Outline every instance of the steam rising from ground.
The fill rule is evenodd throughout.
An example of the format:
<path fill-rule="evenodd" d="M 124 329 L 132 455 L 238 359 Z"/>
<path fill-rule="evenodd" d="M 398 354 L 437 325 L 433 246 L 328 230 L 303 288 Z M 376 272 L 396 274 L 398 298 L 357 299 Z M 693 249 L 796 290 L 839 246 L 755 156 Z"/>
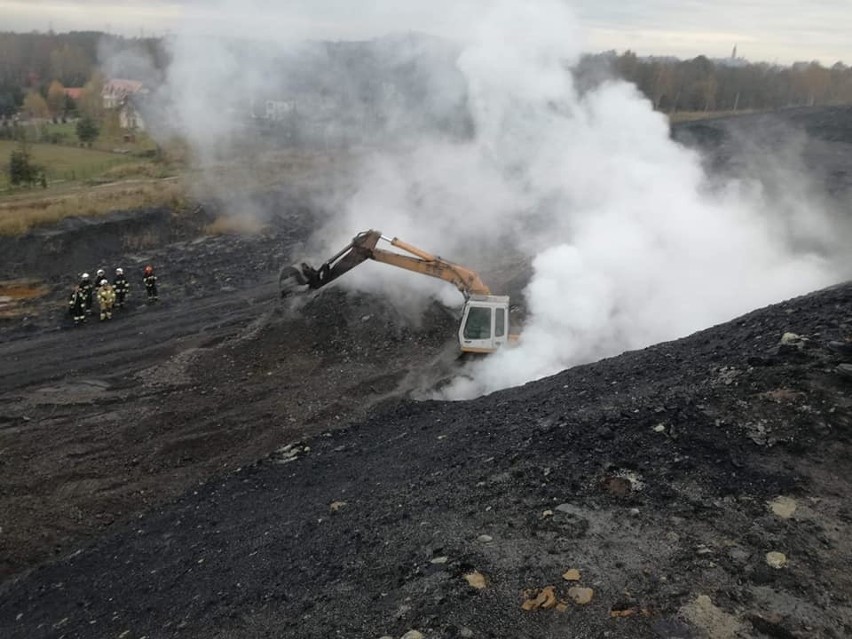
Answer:
<path fill-rule="evenodd" d="M 630 85 L 613 80 L 580 94 L 569 71 L 584 50 L 581 32 L 566 4 L 555 0 L 497 0 L 473 22 L 469 39 L 460 46 L 454 67 L 429 66 L 436 56 L 420 58 L 432 95 L 421 109 L 398 109 L 394 100 L 371 100 L 368 108 L 380 111 L 386 127 L 361 156 L 356 189 L 340 214 L 333 215 L 317 236 L 318 258 L 340 247 L 357 231 L 375 227 L 473 268 L 528 257 L 535 273 L 525 291 L 529 315 L 520 345 L 474 365 L 445 391 L 446 398 L 466 398 L 539 378 L 569 366 L 681 336 L 761 306 L 828 285 L 849 276 L 851 267 L 838 238 L 846 235 L 816 203 L 803 201 L 804 181 L 782 172 L 788 191 L 768 195 L 759 183 L 743 179 L 710 186 L 697 155 L 670 140 L 667 121 Z M 235 129 L 221 113 L 234 113 L 235 106 L 214 97 L 245 95 L 270 82 L 268 72 L 225 45 L 196 60 L 189 40 L 178 39 L 170 77 L 175 118 L 205 152 L 232 139 Z M 447 286 L 378 265 L 366 265 L 341 279 L 342 285 L 389 290 L 398 299 L 413 300 L 424 290 L 447 297 Z M 423 124 L 442 120 L 433 111 L 459 102 L 466 99 L 470 135 Z M 187 75 L 198 79 L 181 85 Z"/>

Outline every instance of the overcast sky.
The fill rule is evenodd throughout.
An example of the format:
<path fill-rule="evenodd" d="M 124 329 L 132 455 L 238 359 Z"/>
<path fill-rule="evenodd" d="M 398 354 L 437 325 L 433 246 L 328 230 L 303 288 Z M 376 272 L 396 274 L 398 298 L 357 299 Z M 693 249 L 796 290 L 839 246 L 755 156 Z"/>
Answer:
<path fill-rule="evenodd" d="M 223 1 L 232 8 L 223 12 L 221 0 L 0 0 L 0 31 L 101 30 L 128 35 L 158 35 L 183 29 L 189 24 L 201 29 L 232 29 L 234 34 L 246 33 L 261 15 L 269 36 L 277 32 L 289 39 L 350 39 L 367 38 L 397 31 L 417 31 L 450 37 L 462 37 L 471 23 L 470 13 L 488 4 L 491 0 L 283 0 Z M 753 61 L 787 63 L 815 59 L 828 66 L 839 60 L 852 65 L 852 0 L 566 0 L 574 9 L 586 36 L 586 50 L 590 52 L 631 49 L 642 55 L 674 55 L 685 59 L 701 54 L 711 57 L 728 57 L 735 43 L 739 55 Z M 245 9 L 251 2 L 264 8 Z"/>

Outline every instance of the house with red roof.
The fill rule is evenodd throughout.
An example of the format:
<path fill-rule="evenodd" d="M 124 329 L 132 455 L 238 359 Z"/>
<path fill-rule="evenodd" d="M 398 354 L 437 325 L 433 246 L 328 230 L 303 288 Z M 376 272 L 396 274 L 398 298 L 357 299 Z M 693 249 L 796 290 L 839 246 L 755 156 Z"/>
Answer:
<path fill-rule="evenodd" d="M 104 108 L 109 109 L 117 108 L 122 105 L 128 97 L 147 92 L 141 81 L 121 79 L 110 79 L 105 82 L 102 91 L 103 104 Z"/>
<path fill-rule="evenodd" d="M 78 102 L 83 96 L 84 89 L 81 87 L 67 87 L 63 89 L 65 95 L 76 102 Z"/>
<path fill-rule="evenodd" d="M 118 113 L 119 125 L 122 129 L 131 130 L 145 130 L 145 123 L 139 108 L 139 104 L 148 92 L 141 81 L 122 79 L 110 79 L 105 82 L 102 91 L 103 105 L 105 109 L 115 109 Z"/>

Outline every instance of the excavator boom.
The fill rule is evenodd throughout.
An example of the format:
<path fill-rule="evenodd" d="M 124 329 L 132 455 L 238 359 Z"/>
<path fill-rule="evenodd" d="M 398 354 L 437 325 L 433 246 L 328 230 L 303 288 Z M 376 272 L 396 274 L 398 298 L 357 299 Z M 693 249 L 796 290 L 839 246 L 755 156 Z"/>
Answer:
<path fill-rule="evenodd" d="M 490 290 L 475 272 L 467 268 L 442 259 L 398 239 L 385 237 L 379 231 L 369 230 L 356 235 L 353 241 L 316 269 L 305 263 L 284 269 L 280 277 L 282 296 L 292 293 L 292 288 L 284 285 L 286 279 L 294 279 L 297 285 L 311 289 L 321 288 L 368 259 L 387 264 L 440 279 L 452 284 L 467 297 L 471 295 L 490 295 Z M 412 254 L 408 255 L 382 249 L 376 247 L 380 239 L 388 242 L 393 246 Z"/>

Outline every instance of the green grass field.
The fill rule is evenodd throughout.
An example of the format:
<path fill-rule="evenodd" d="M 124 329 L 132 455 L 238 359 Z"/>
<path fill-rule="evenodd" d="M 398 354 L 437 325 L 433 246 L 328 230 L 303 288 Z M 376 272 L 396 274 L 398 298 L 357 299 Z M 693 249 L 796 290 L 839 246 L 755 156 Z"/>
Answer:
<path fill-rule="evenodd" d="M 48 123 L 40 124 L 36 127 L 31 126 L 25 128 L 27 132 L 27 139 L 33 142 L 40 143 L 52 143 L 77 144 L 78 142 L 75 123 L 68 122 L 66 123 Z"/>
<path fill-rule="evenodd" d="M 52 225 L 67 217 L 92 217 L 152 206 L 165 206 L 177 213 L 190 210 L 198 193 L 204 191 L 205 185 L 214 182 L 222 189 L 234 192 L 274 187 L 283 183 L 315 184 L 329 175 L 347 171 L 352 158 L 338 154 L 308 153 L 297 150 L 272 152 L 252 158 L 252 179 L 246 181 L 245 158 L 239 158 L 204 172 L 189 167 L 186 160 L 188 152 L 185 144 L 175 141 L 154 158 L 149 158 L 59 145 L 31 144 L 30 149 L 35 162 L 47 166 L 49 175 L 70 173 L 76 176 L 75 180 L 51 179 L 46 190 L 40 187 L 5 189 L 0 185 L 0 236 L 18 236 L 35 227 Z M 214 221 L 205 229 L 209 235 L 258 230 L 239 218 L 239 210 Z M 15 143 L 0 141 L 0 171 L 4 170 Z"/>
<path fill-rule="evenodd" d="M 71 182 L 95 178 L 116 166 L 138 160 L 124 155 L 78 147 L 47 144 L 30 144 L 29 148 L 33 162 L 45 168 L 48 182 Z M 4 140 L 0 140 L 0 194 L 10 189 L 8 170 L 9 156 L 18 146 L 17 142 Z"/>

